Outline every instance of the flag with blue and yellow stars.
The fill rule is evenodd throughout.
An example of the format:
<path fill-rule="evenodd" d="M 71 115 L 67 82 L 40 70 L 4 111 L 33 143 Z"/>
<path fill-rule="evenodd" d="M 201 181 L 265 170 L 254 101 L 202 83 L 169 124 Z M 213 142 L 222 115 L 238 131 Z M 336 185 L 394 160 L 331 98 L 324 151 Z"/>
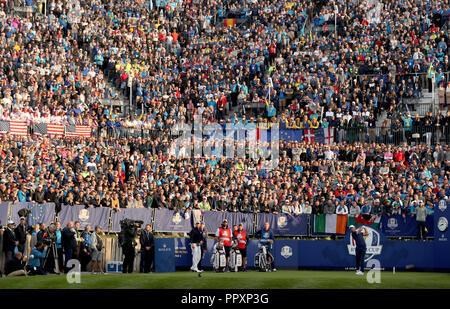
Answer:
<path fill-rule="evenodd" d="M 281 129 L 279 135 L 279 139 L 287 141 L 301 141 L 303 134 L 303 130 L 299 129 Z"/>

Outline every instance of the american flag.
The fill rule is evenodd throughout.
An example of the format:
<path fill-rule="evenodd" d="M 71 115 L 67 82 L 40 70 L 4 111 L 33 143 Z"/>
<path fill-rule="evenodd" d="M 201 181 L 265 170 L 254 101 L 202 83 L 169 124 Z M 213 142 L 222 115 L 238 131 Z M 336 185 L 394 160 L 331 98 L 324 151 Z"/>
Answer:
<path fill-rule="evenodd" d="M 52 135 L 64 135 L 64 125 L 60 124 L 47 124 L 47 134 Z"/>
<path fill-rule="evenodd" d="M 4 134 L 10 132 L 10 126 L 9 121 L 0 121 L 0 134 Z"/>
<path fill-rule="evenodd" d="M 34 132 L 35 134 L 46 135 L 64 135 L 64 125 L 60 124 L 56 124 L 38 123 L 34 125 Z"/>
<path fill-rule="evenodd" d="M 47 124 L 45 123 L 36 123 L 38 124 L 34 124 L 34 134 L 45 135 L 47 134 Z"/>
<path fill-rule="evenodd" d="M 65 136 L 77 136 L 90 137 L 91 135 L 91 129 L 89 126 L 81 125 L 68 125 L 66 126 L 65 127 Z"/>
<path fill-rule="evenodd" d="M 28 131 L 27 122 L 21 121 L 10 121 L 10 132 L 13 134 L 24 136 L 27 136 Z"/>

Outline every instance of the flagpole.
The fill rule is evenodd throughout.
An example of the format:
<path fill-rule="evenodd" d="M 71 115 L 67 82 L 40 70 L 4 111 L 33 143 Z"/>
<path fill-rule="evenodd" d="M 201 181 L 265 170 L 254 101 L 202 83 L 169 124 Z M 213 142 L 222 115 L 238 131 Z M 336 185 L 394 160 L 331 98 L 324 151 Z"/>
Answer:
<path fill-rule="evenodd" d="M 338 7 L 339 6 L 335 5 L 335 13 L 334 11 L 335 19 L 335 38 L 337 41 L 337 21 Z"/>

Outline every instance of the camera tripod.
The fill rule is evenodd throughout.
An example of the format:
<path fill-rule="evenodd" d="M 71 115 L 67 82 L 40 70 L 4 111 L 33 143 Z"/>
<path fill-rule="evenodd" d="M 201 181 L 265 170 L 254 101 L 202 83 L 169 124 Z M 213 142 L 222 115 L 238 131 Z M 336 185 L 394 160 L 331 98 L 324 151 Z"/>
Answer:
<path fill-rule="evenodd" d="M 51 251 L 53 253 L 54 265 L 54 270 L 58 275 L 60 272 L 58 262 L 58 254 L 55 241 L 54 243 L 53 241 L 48 247 L 45 258 L 44 259 L 43 265 L 44 269 L 46 268 L 48 260 Z"/>

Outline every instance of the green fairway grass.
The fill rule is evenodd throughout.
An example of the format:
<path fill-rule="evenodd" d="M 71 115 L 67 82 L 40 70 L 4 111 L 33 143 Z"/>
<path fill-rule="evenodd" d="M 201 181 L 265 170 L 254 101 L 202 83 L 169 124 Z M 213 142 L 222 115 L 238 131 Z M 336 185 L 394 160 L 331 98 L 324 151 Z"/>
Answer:
<path fill-rule="evenodd" d="M 206 270 L 199 279 L 197 273 L 179 271 L 174 273 L 131 274 L 81 275 L 81 284 L 69 284 L 64 275 L 58 275 L 23 277 L 0 278 L 0 289 L 135 289 L 231 289 L 235 288 L 258 289 L 354 289 L 358 288 L 385 289 L 450 289 L 450 274 L 446 273 L 404 272 L 381 272 L 381 283 L 368 284 L 365 276 L 358 276 L 352 271 L 280 271 L 269 273 L 264 273 L 253 271 L 242 273 L 217 273 Z"/>

